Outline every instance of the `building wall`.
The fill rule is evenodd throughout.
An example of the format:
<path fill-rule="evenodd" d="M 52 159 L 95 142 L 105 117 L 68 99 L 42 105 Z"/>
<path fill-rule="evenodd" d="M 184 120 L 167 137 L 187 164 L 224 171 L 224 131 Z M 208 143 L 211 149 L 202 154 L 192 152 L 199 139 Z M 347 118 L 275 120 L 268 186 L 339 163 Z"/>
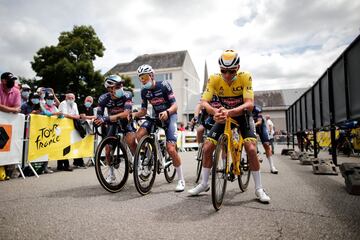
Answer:
<path fill-rule="evenodd" d="M 171 85 L 173 89 L 176 99 L 178 106 L 178 122 L 186 122 L 186 109 L 188 109 L 187 104 L 190 104 L 189 100 L 190 100 L 192 95 L 199 94 L 200 84 L 200 80 L 193 64 L 191 61 L 189 54 L 187 54 L 185 58 L 183 67 L 179 68 L 163 69 L 156 69 L 155 76 L 156 80 L 167 80 Z M 134 85 L 135 85 L 133 102 L 134 100 L 134 108 L 139 109 L 141 101 L 140 90 L 140 83 L 137 76 L 136 72 L 129 72 L 125 73 L 118 73 L 130 76 Z M 164 79 L 164 77 L 168 76 L 171 72 L 171 79 Z M 189 80 L 186 83 L 185 79 Z M 193 109 L 190 110 L 193 111 Z"/>
<path fill-rule="evenodd" d="M 286 115 L 284 110 L 271 110 L 269 111 L 265 111 L 263 112 L 263 116 L 268 115 L 266 114 L 270 115 L 271 120 L 273 121 L 274 125 L 276 131 L 281 130 L 286 130 Z"/>

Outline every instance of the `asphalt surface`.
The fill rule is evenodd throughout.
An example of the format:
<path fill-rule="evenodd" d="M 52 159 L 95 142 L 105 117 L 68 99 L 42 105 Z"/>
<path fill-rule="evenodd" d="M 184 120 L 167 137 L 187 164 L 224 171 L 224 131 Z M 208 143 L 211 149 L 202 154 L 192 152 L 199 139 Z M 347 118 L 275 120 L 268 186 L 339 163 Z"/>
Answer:
<path fill-rule="evenodd" d="M 93 166 L 86 169 L 77 169 L 72 172 L 60 172 L 40 176 L 40 178 L 30 177 L 25 180 L 20 178 L 0 183 L 0 239 L 169 239 L 360 239 L 360 196 L 349 195 L 346 191 L 342 175 L 334 176 L 313 175 L 311 166 L 304 166 L 286 156 L 281 156 L 279 153 L 282 147 L 278 147 L 275 156 L 276 167 L 280 170 L 278 175 L 271 174 L 266 160 L 262 164 L 262 178 L 264 187 L 271 197 L 271 204 L 261 204 L 255 198 L 253 180 L 244 194 L 240 192 L 237 182 L 229 183 L 222 209 L 217 212 L 213 209 L 210 191 L 198 197 L 189 197 L 187 192 L 174 193 L 176 183 L 168 184 L 162 174 L 157 176 L 152 192 L 146 196 L 140 196 L 135 189 L 131 174 L 124 191 L 114 194 L 106 192 L 98 183 Z M 195 171 L 195 152 L 181 153 L 186 180 L 186 190 L 193 186 Z"/>

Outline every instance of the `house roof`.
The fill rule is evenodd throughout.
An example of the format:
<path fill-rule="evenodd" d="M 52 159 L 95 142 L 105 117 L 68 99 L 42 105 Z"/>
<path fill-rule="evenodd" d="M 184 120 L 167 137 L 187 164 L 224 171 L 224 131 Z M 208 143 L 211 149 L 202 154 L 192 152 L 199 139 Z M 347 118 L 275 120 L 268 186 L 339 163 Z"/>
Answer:
<path fill-rule="evenodd" d="M 123 73 L 136 71 L 139 66 L 144 64 L 148 64 L 153 67 L 154 70 L 159 69 L 181 67 L 183 66 L 187 51 L 183 51 L 169 52 L 163 53 L 147 54 L 141 55 L 137 57 L 132 61 L 127 63 L 120 63 L 108 71 L 107 74 Z"/>
<path fill-rule="evenodd" d="M 305 88 L 301 88 L 299 89 L 292 89 L 276 90 L 260 91 L 256 91 L 254 92 L 255 104 L 256 104 L 264 108 L 277 108 L 282 107 L 286 108 L 294 103 L 307 89 Z"/>

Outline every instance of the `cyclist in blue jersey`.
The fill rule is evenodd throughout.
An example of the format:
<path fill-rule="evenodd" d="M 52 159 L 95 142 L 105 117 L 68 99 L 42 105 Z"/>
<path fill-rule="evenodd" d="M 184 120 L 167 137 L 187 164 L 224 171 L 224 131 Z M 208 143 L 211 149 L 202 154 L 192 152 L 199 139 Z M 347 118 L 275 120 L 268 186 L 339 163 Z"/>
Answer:
<path fill-rule="evenodd" d="M 155 112 L 157 118 L 163 122 L 166 136 L 166 148 L 170 156 L 173 160 L 174 167 L 176 168 L 177 175 L 179 180 L 175 190 L 178 192 L 184 191 L 185 187 L 185 182 L 182 171 L 181 160 L 176 150 L 177 134 L 177 105 L 173 91 L 170 85 L 167 81 L 157 82 L 154 77 L 154 71 L 150 65 L 142 65 L 136 70 L 142 85 L 141 96 L 142 100 L 141 109 L 139 112 L 133 113 L 133 118 L 139 118 L 145 116 L 147 113 L 148 102 L 151 104 Z M 145 121 L 138 130 L 136 134 L 136 137 L 138 141 L 144 136 L 150 133 L 151 125 L 150 121 Z"/>
<path fill-rule="evenodd" d="M 253 117 L 255 124 L 256 128 L 256 132 L 259 136 L 262 144 L 265 150 L 265 153 L 267 158 L 269 162 L 270 168 L 271 173 L 276 174 L 278 174 L 278 170 L 276 169 L 273 161 L 271 148 L 270 145 L 270 141 L 268 131 L 266 126 L 266 122 L 264 118 L 261 114 L 262 110 L 259 106 L 255 105 L 253 109 Z"/>
<path fill-rule="evenodd" d="M 97 118 L 93 121 L 97 125 L 108 124 L 106 136 L 114 136 L 118 127 L 122 130 L 125 135 L 124 139 L 133 155 L 136 148 L 135 138 L 135 134 L 136 130 L 133 125 L 129 123 L 128 119 L 130 115 L 133 105 L 131 92 L 124 91 L 123 87 L 124 81 L 120 76 L 116 75 L 111 75 L 105 78 L 105 87 L 107 88 L 108 92 L 100 96 L 98 102 Z M 112 170 L 110 168 L 109 175 L 106 180 L 109 182 L 115 181 L 115 177 Z M 109 116 L 103 115 L 106 107 Z M 120 120 L 120 126 L 117 126 L 118 120 Z"/>

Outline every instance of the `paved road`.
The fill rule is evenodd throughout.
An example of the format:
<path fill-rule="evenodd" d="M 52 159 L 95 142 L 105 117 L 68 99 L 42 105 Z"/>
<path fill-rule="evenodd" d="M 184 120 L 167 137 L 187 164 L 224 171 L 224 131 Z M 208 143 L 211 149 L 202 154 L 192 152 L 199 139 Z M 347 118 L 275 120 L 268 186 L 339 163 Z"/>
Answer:
<path fill-rule="evenodd" d="M 143 197 L 136 192 L 131 175 L 125 189 L 121 193 L 111 194 L 102 189 L 97 181 L 93 167 L 86 169 L 79 169 L 72 172 L 60 172 L 49 175 L 41 175 L 39 179 L 32 177 L 25 180 L 19 179 L 4 182 L 0 182 L 0 239 L 201 239 L 350 239 L 360 239 L 360 196 L 349 195 L 344 189 L 344 179 L 340 176 L 319 176 L 313 174 L 311 166 L 303 166 L 287 157 L 275 154 L 279 175 L 270 175 L 267 163 L 262 163 L 263 182 L 272 199 L 271 204 L 264 205 L 254 200 L 253 182 L 251 181 L 248 192 L 241 193 L 236 183 L 229 183 L 224 207 L 217 213 L 212 207 L 210 193 L 197 197 L 188 197 L 186 192 L 174 193 L 175 184 L 167 184 L 162 174 L 158 175 L 152 193 Z M 188 190 L 194 180 L 195 152 L 180 153 L 184 163 Z"/>

